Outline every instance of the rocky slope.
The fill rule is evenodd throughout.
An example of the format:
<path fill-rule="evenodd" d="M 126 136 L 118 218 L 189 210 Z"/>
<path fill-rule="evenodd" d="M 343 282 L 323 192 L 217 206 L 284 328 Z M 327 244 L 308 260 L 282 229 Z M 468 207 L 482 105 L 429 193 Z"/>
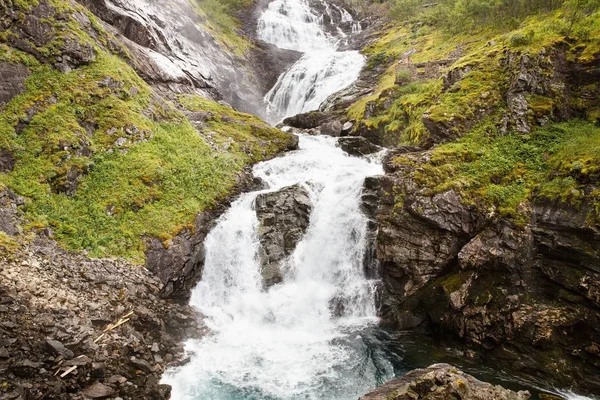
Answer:
<path fill-rule="evenodd" d="M 182 339 L 203 334 L 204 330 L 192 308 L 163 300 L 160 296 L 162 282 L 147 270 L 119 259 L 93 259 L 63 250 L 47 237 L 20 236 L 1 241 L 3 251 L 0 257 L 0 399 L 81 399 L 86 398 L 169 399 L 170 387 L 158 384 L 162 373 L 168 366 L 179 363 L 183 355 Z M 23 199 L 6 189 L 0 192 L 2 217 L 14 216 Z M 18 218 L 3 218 L 3 231 L 20 231 Z"/>
<path fill-rule="evenodd" d="M 204 333 L 192 309 L 163 298 L 185 299 L 201 274 L 202 242 L 212 223 L 234 196 L 254 185 L 248 166 L 297 146 L 298 138 L 271 127 L 253 115 L 243 114 L 218 99 L 249 104 L 265 83 L 247 78 L 243 61 L 201 25 L 211 23 L 187 2 L 173 3 L 170 12 L 181 11 L 177 18 L 158 10 L 152 1 L 142 8 L 139 2 L 76 2 L 68 0 L 47 0 L 31 2 L 10 1 L 0 3 L 0 268 L 0 399 L 78 398 L 168 399 L 170 389 L 158 384 L 162 370 L 180 360 L 183 339 Z M 166 34 L 180 29 L 185 35 Z M 97 257 L 122 256 L 128 260 Z"/>
<path fill-rule="evenodd" d="M 391 148 L 385 163 L 386 175 L 380 179 L 381 186 L 376 255 L 384 283 L 382 317 L 396 329 L 426 333 L 462 350 L 465 357 L 486 362 L 548 386 L 574 387 L 583 392 L 597 393 L 600 387 L 598 282 L 599 278 L 598 160 L 600 131 L 597 126 L 600 54 L 595 11 L 581 22 L 587 34 L 565 37 L 566 28 L 560 12 L 532 18 L 515 31 L 474 32 L 469 41 L 446 31 L 446 41 L 439 42 L 441 35 L 421 20 L 408 27 L 391 24 L 364 50 L 370 55 L 368 67 L 380 80 L 371 80 L 372 93 L 356 102 L 337 120 L 353 124 L 352 134 Z M 413 47 L 416 53 L 411 61 L 401 54 Z"/>

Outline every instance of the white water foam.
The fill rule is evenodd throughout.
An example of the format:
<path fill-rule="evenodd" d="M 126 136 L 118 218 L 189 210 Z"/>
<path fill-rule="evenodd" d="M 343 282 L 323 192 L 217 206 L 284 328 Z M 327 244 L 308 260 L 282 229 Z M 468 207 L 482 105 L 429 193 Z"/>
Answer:
<path fill-rule="evenodd" d="M 258 254 L 258 224 L 253 205 L 258 192 L 243 195 L 220 220 L 205 242 L 206 256 L 203 279 L 194 291 L 191 303 L 203 313 L 213 334 L 203 339 L 188 342 L 185 349 L 192 354 L 191 363 L 166 373 L 163 381 L 173 386 L 172 398 L 176 400 L 291 399 L 312 399 L 345 400 L 358 397 L 376 385 L 382 375 L 389 378 L 393 375 L 393 366 L 374 365 L 360 348 L 363 344 L 357 331 L 377 321 L 372 288 L 374 283 L 364 277 L 362 265 L 367 220 L 360 210 L 360 195 L 364 177 L 382 173 L 381 163 L 348 156 L 335 145 L 335 139 L 328 137 L 301 137 L 300 150 L 255 166 L 255 173 L 270 185 L 269 192 L 298 183 L 306 184 L 314 205 L 309 229 L 289 261 L 289 267 L 284 282 L 265 291 L 262 287 Z M 332 314 L 331 300 L 343 299 L 345 314 L 342 318 Z"/>
<path fill-rule="evenodd" d="M 258 20 L 258 37 L 283 49 L 296 50 L 304 53 L 303 57 L 282 74 L 275 85 L 265 96 L 270 121 L 275 123 L 286 117 L 317 109 L 331 95 L 347 87 L 357 79 L 365 63 L 363 55 L 356 51 L 337 51 L 340 40 L 326 32 L 323 23 L 323 15 L 318 15 L 310 6 L 307 0 L 274 0 Z M 353 33 L 360 33 L 360 24 L 354 21 L 351 14 L 339 7 L 334 6 L 341 16 L 341 23 L 351 23 Z M 327 3 L 322 2 L 327 14 L 332 18 L 331 6 Z M 337 32 L 340 38 L 347 37 L 338 26 Z"/>

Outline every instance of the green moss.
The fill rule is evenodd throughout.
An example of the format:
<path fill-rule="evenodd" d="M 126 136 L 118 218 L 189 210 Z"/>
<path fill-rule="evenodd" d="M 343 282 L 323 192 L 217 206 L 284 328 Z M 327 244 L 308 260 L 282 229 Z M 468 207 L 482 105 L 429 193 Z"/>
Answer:
<path fill-rule="evenodd" d="M 204 111 L 210 114 L 205 127 L 197 131 L 175 105 L 159 101 L 150 88 L 123 59 L 108 52 L 80 28 L 70 27 L 72 12 L 83 12 L 79 6 L 57 0 L 53 2 L 59 12 L 69 16 L 62 22 L 50 21 L 59 34 L 69 29 L 69 38 L 93 45 L 96 60 L 68 73 L 62 73 L 50 65 L 54 56 L 60 54 L 62 44 L 55 40 L 39 60 L 4 45 L 0 45 L 0 61 L 25 64 L 32 72 L 25 82 L 26 91 L 4 106 L 0 115 L 0 149 L 10 150 L 18 160 L 12 172 L 0 173 L 0 184 L 27 198 L 24 208 L 25 227 L 32 230 L 51 226 L 60 244 L 72 250 L 87 249 L 92 256 L 122 256 L 141 263 L 144 257 L 144 237 L 159 237 L 166 242 L 185 227 L 191 227 L 197 213 L 213 207 L 231 191 L 241 170 L 249 164 L 273 156 L 290 145 L 292 136 L 270 126 L 255 117 L 195 96 L 180 96 L 178 107 L 192 111 Z M 0 246 L 10 241 L 0 238 Z M 97 36 L 103 37 L 107 34 L 102 31 Z"/>
<path fill-rule="evenodd" d="M 437 280 L 434 285 L 442 286 L 447 294 L 450 294 L 457 291 L 468 281 L 472 274 L 472 272 L 466 271 L 461 271 L 449 274 Z"/>
<path fill-rule="evenodd" d="M 204 20 L 203 27 L 214 34 L 216 39 L 224 48 L 232 54 L 239 57 L 243 57 L 248 50 L 252 47 L 252 43 L 240 32 L 241 24 L 237 16 L 249 8 L 253 4 L 252 0 L 193 0 L 197 6 L 197 12 Z"/>
<path fill-rule="evenodd" d="M 576 204 L 585 196 L 584 186 L 599 180 L 600 150 L 600 128 L 586 121 L 574 121 L 552 125 L 535 130 L 531 135 L 508 134 L 500 136 L 491 116 L 458 141 L 439 146 L 433 151 L 430 162 L 416 166 L 411 174 L 414 181 L 428 189 L 430 194 L 454 189 L 463 194 L 465 201 L 496 212 L 502 216 L 521 223 L 525 217 L 520 209 L 521 204 L 538 196 L 570 202 Z M 394 159 L 395 164 L 406 165 L 407 159 L 401 156 Z"/>

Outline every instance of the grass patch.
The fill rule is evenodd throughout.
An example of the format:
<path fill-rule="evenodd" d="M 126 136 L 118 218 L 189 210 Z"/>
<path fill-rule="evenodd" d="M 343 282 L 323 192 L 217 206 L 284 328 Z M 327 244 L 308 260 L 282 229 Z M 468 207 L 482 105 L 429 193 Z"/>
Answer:
<path fill-rule="evenodd" d="M 584 197 L 586 185 L 598 182 L 600 175 L 600 128 L 586 121 L 575 120 L 539 128 L 529 135 L 510 134 L 500 136 L 490 117 L 458 141 L 441 145 L 434 150 L 429 163 L 418 166 L 412 174 L 414 180 L 434 193 L 454 189 L 463 194 L 466 201 L 520 223 L 524 216 L 520 208 L 521 203 L 540 196 L 576 204 Z M 401 155 L 393 161 L 401 165 L 412 161 Z"/>

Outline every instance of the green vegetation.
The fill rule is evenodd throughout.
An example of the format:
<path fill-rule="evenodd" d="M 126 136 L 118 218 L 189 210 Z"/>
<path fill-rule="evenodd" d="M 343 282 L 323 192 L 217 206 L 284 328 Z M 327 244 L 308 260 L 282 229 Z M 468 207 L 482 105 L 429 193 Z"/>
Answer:
<path fill-rule="evenodd" d="M 120 256 L 143 263 L 145 237 L 158 237 L 166 243 L 184 227 L 192 227 L 197 213 L 213 207 L 231 191 L 241 170 L 250 163 L 271 157 L 289 146 L 292 137 L 251 116 L 196 96 L 181 96 L 178 104 L 171 104 L 159 98 L 125 61 L 107 50 L 68 18 L 62 22 L 51 21 L 57 38 L 71 35 L 93 50 L 94 60 L 65 74 L 51 65 L 63 49 L 58 43 L 37 59 L 0 42 L 0 61 L 27 65 L 32 72 L 25 82 L 27 90 L 4 106 L 0 115 L 0 149 L 11 151 L 18 162 L 12 171 L 0 174 L 0 184 L 25 197 L 24 216 L 27 230 L 52 227 L 58 241 L 67 248 L 77 250 L 87 249 L 92 256 Z M 193 127 L 184 114 L 185 110 L 205 112 L 208 116 L 204 126 Z M 0 247 L 7 248 L 15 245 L 10 238 L 0 236 Z M 63 12 L 73 13 L 69 2 L 55 1 Z"/>
<path fill-rule="evenodd" d="M 541 90 L 533 90 L 525 96 L 525 118 L 532 129 L 529 134 L 517 133 L 514 126 L 504 122 L 511 116 L 506 96 L 523 62 L 536 76 L 552 81 L 558 60 L 565 55 L 568 61 L 584 66 L 593 63 L 600 53 L 600 4 L 599 0 L 535 1 L 511 0 L 488 1 L 480 0 L 443 0 L 434 3 L 422 0 L 391 0 L 392 18 L 380 36 L 365 49 L 369 62 L 367 67 L 379 73 L 380 80 L 373 94 L 358 101 L 348 109 L 348 117 L 357 121 L 356 128 L 361 134 L 375 136 L 387 147 L 410 144 L 433 148 L 429 162 L 417 162 L 415 157 L 399 156 L 394 162 L 408 167 L 413 180 L 432 194 L 452 189 L 460 193 L 465 201 L 491 213 L 518 222 L 526 221 L 527 202 L 540 197 L 567 202 L 576 206 L 585 201 L 596 205 L 596 215 L 600 213 L 600 191 L 593 189 L 600 179 L 600 118 L 599 88 L 597 82 L 582 85 L 566 98 L 560 85 L 548 84 Z M 405 196 L 400 188 L 393 188 L 400 209 Z M 564 108 L 579 118 L 563 122 Z M 402 54 L 414 48 L 416 52 L 409 62 Z"/>
<path fill-rule="evenodd" d="M 539 128 L 529 135 L 516 134 L 500 135 L 491 116 L 456 142 L 440 145 L 433 150 L 430 162 L 417 165 L 411 176 L 416 182 L 434 193 L 454 189 L 463 194 L 466 201 L 518 222 L 523 216 L 521 204 L 538 196 L 557 199 L 577 205 L 584 196 L 592 196 L 600 205 L 600 193 L 586 193 L 586 185 L 600 180 L 600 128 L 587 121 L 575 120 Z M 413 165 L 413 161 L 405 156 L 399 156 L 393 161 L 400 165 Z"/>
<path fill-rule="evenodd" d="M 198 10 L 200 15 L 205 17 L 204 25 L 208 30 L 213 32 L 220 43 L 227 49 L 234 54 L 241 57 L 251 46 L 251 42 L 244 37 L 239 31 L 241 26 L 238 15 L 253 4 L 253 0 L 195 0 L 198 6 Z"/>

